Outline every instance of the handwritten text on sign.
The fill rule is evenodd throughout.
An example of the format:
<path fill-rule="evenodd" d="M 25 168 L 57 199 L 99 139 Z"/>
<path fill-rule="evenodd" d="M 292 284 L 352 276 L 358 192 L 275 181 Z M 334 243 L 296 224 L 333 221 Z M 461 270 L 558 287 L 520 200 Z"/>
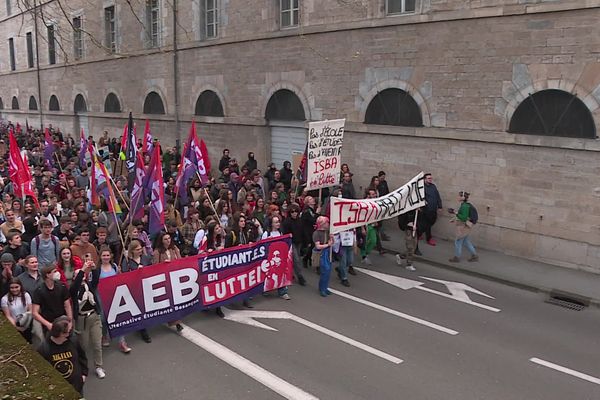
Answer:
<path fill-rule="evenodd" d="M 421 207 L 425 205 L 424 175 L 422 171 L 410 181 L 394 191 L 385 196 L 374 199 L 368 199 L 356 200 L 332 197 L 331 202 L 331 210 L 330 215 L 331 220 L 330 229 L 331 233 L 335 233 L 392 218 L 410 211 Z"/>
<path fill-rule="evenodd" d="M 307 185 L 309 190 L 317 189 L 332 186 L 339 183 L 341 152 L 343 141 L 345 119 L 322 121 L 309 123 L 309 133 L 307 159 L 308 159 Z"/>

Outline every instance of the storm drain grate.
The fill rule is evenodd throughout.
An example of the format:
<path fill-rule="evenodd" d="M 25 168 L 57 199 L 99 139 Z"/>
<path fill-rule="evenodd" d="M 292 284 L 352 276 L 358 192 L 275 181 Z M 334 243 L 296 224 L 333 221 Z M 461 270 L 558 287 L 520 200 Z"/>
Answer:
<path fill-rule="evenodd" d="M 578 300 L 564 296 L 554 295 L 551 294 L 549 298 L 545 302 L 556 305 L 565 308 L 576 311 L 580 311 L 587 307 L 587 304 L 579 300 Z"/>

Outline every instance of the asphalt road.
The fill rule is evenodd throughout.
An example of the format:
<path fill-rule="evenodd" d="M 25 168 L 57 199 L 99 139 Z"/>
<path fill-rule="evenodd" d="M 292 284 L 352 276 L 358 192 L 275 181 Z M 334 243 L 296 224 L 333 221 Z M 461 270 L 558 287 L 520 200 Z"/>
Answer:
<path fill-rule="evenodd" d="M 574 311 L 546 303 L 541 295 L 471 276 L 419 263 L 415 273 L 396 266 L 392 255 L 374 256 L 370 270 L 419 282 L 400 281 L 401 285 L 418 287 L 402 289 L 363 272 L 351 278 L 351 288 L 342 287 L 332 273 L 331 288 L 351 296 L 334 294 L 324 299 L 317 294 L 317 274 L 306 273 L 310 285 L 290 288 L 291 302 L 272 296 L 255 298 L 253 313 L 268 317 L 254 320 L 277 330 L 271 330 L 217 317 L 214 313 L 199 313 L 185 318 L 186 327 L 183 336 L 164 326 L 151 329 L 152 343 L 147 345 L 136 335 L 127 336 L 133 350 L 128 356 L 119 353 L 115 344 L 103 353 L 107 377 L 102 381 L 91 375 L 85 387 L 86 399 L 191 399 L 370 399 L 509 399 L 548 400 L 557 399 L 600 400 L 600 309 L 594 308 Z M 487 295 L 460 292 L 461 286 L 431 281 L 422 277 L 465 284 Z M 248 315 L 247 310 L 231 310 L 229 318 L 241 318 Z M 284 311 L 289 314 L 269 314 L 264 311 Z"/>

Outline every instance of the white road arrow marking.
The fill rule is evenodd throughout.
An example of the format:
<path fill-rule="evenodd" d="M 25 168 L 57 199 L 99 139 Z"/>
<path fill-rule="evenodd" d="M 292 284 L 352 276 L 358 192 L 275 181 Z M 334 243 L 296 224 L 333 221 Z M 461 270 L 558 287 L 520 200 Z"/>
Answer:
<path fill-rule="evenodd" d="M 425 283 L 396 276 L 378 272 L 367 269 L 355 267 L 354 269 L 362 273 L 366 274 L 390 284 L 404 290 L 415 288 L 417 288 Z"/>
<path fill-rule="evenodd" d="M 423 277 L 420 278 L 441 283 L 447 286 L 451 294 L 438 291 L 423 286 L 423 282 L 408 279 L 393 275 L 378 272 L 361 268 L 354 268 L 357 270 L 368 275 L 404 290 L 412 289 L 412 288 L 440 296 L 494 312 L 500 312 L 500 309 L 472 301 L 465 292 L 470 292 L 494 299 L 494 297 L 490 296 L 467 285 L 457 282 L 446 281 Z"/>
<path fill-rule="evenodd" d="M 471 292 L 488 298 L 494 299 L 494 297 L 482 292 L 467 285 L 462 283 L 457 282 L 447 281 L 421 276 L 420 278 L 439 283 L 444 284 L 452 295 L 453 297 L 467 301 L 472 301 L 467 294 L 467 292 Z"/>
<path fill-rule="evenodd" d="M 600 386 L 600 379 L 577 371 L 568 368 L 537 358 L 531 358 L 530 361 L 539 365 L 556 370 L 557 371 L 573 376 L 578 378 L 595 384 Z"/>
<path fill-rule="evenodd" d="M 210 353 L 221 360 L 264 385 L 285 398 L 291 400 L 318 400 L 318 398 L 280 378 L 256 364 L 188 326 L 184 324 L 184 330 L 179 334 L 194 344 Z"/>
<path fill-rule="evenodd" d="M 359 303 L 385 312 L 399 317 L 431 328 L 451 335 L 457 335 L 459 332 L 431 322 L 394 310 L 389 308 L 354 296 L 334 289 L 328 289 L 333 293 L 340 296 L 345 298 Z"/>
<path fill-rule="evenodd" d="M 285 311 L 258 311 L 236 310 L 222 309 L 225 314 L 225 319 L 252 326 L 273 331 L 277 331 L 276 329 L 256 321 L 255 318 L 268 319 L 286 319 L 294 321 L 345 343 L 374 355 L 392 363 L 399 364 L 403 362 L 403 360 L 362 343 L 324 327 Z"/>

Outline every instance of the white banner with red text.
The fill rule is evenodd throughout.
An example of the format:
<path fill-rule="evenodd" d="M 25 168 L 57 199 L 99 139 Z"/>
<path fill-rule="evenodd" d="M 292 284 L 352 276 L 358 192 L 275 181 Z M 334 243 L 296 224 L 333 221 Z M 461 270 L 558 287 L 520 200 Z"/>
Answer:
<path fill-rule="evenodd" d="M 404 185 L 385 196 L 373 199 L 360 199 L 356 200 L 332 197 L 330 205 L 330 231 L 332 234 L 392 218 L 418 208 L 425 206 L 424 172 L 421 172 L 411 180 Z"/>

